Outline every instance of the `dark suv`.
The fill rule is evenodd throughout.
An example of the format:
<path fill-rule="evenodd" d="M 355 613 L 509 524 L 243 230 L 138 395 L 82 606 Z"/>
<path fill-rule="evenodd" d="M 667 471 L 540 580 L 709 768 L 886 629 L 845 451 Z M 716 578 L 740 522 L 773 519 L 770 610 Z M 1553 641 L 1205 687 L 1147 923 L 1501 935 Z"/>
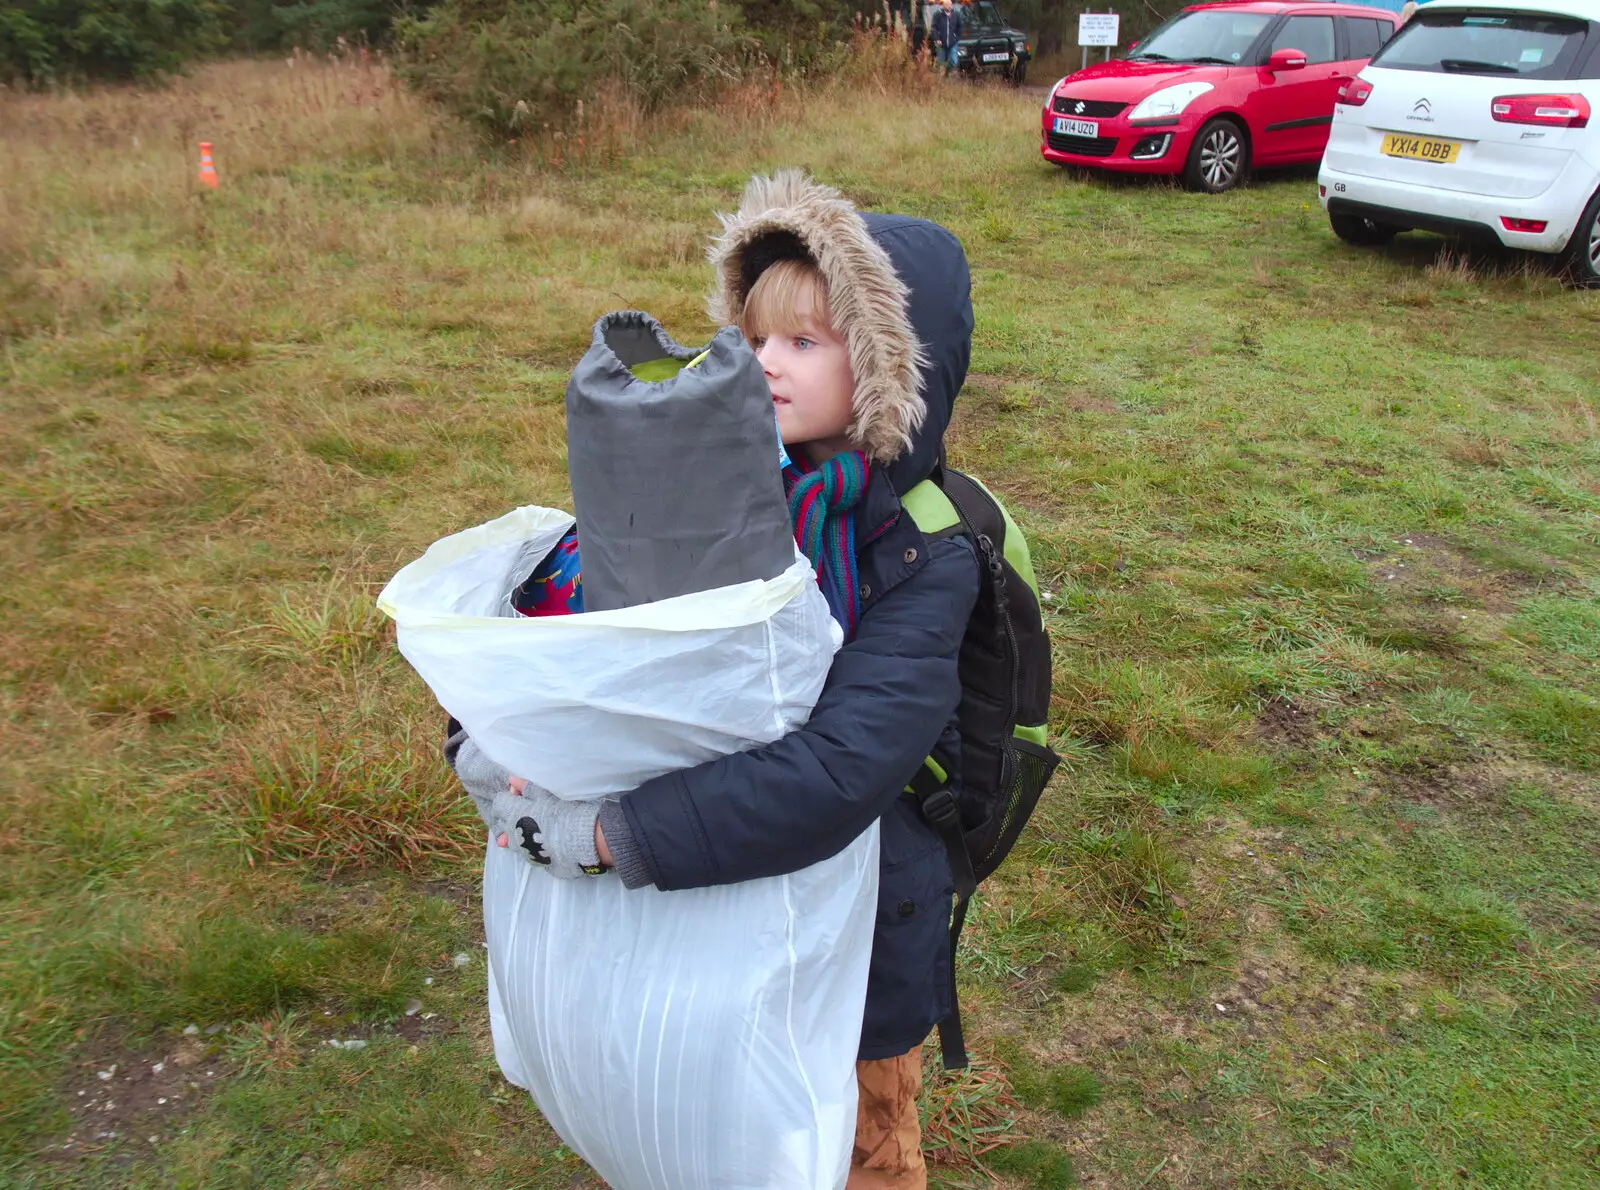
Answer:
<path fill-rule="evenodd" d="M 1024 83 L 1031 54 L 1031 46 L 1025 33 L 1009 25 L 997 6 L 989 0 L 962 6 L 963 34 L 957 45 L 959 70 L 966 75 L 998 74 L 1018 87 Z"/>

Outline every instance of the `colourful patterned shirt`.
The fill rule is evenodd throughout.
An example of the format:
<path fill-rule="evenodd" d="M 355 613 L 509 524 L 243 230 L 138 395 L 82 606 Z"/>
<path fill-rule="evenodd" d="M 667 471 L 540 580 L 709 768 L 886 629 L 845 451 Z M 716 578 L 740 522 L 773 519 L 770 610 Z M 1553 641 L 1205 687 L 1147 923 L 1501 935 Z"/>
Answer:
<path fill-rule="evenodd" d="M 575 525 L 541 562 L 530 577 L 513 593 L 512 602 L 518 612 L 529 617 L 575 614 L 584 612 L 579 551 Z"/>

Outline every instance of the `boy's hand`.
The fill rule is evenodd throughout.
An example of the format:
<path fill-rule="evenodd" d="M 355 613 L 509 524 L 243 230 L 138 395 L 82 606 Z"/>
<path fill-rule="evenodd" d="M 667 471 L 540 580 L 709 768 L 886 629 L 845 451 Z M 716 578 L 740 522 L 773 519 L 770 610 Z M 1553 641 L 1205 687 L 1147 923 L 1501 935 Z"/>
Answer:
<path fill-rule="evenodd" d="M 601 865 L 609 870 L 615 864 L 597 816 L 594 827 L 594 844 Z M 528 780 L 518 777 L 511 777 L 508 782 L 511 790 L 515 795 L 524 796 Z M 497 837 L 497 844 L 503 848 L 509 845 L 508 835 L 502 834 Z"/>
<path fill-rule="evenodd" d="M 510 778 L 509 788 L 479 806 L 499 846 L 517 848 L 530 860 L 559 878 L 568 879 L 586 875 L 598 875 L 606 871 L 599 852 L 598 803 L 563 801 L 519 778 Z"/>

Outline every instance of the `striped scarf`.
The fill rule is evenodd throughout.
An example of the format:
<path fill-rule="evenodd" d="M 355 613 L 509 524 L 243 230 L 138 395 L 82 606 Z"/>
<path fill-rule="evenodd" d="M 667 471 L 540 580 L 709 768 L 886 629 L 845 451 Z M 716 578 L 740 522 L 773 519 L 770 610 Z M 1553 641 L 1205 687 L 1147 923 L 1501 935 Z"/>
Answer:
<path fill-rule="evenodd" d="M 846 640 L 853 639 L 860 613 L 860 597 L 856 566 L 853 510 L 867 488 L 868 466 L 864 452 L 845 450 L 816 467 L 799 458 L 782 470 L 796 543 L 816 569 L 817 581 L 844 630 Z"/>

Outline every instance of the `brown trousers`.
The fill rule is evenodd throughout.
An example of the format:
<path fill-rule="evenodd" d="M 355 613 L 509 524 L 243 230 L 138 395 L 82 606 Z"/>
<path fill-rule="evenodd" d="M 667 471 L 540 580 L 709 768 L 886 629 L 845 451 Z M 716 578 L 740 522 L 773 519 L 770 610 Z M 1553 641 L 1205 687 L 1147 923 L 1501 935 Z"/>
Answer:
<path fill-rule="evenodd" d="M 859 1095 L 856 1133 L 846 1190 L 927 1190 L 927 1171 L 920 1149 L 920 1128 L 917 1101 L 921 1083 L 921 1046 L 899 1057 L 857 1063 Z"/>

